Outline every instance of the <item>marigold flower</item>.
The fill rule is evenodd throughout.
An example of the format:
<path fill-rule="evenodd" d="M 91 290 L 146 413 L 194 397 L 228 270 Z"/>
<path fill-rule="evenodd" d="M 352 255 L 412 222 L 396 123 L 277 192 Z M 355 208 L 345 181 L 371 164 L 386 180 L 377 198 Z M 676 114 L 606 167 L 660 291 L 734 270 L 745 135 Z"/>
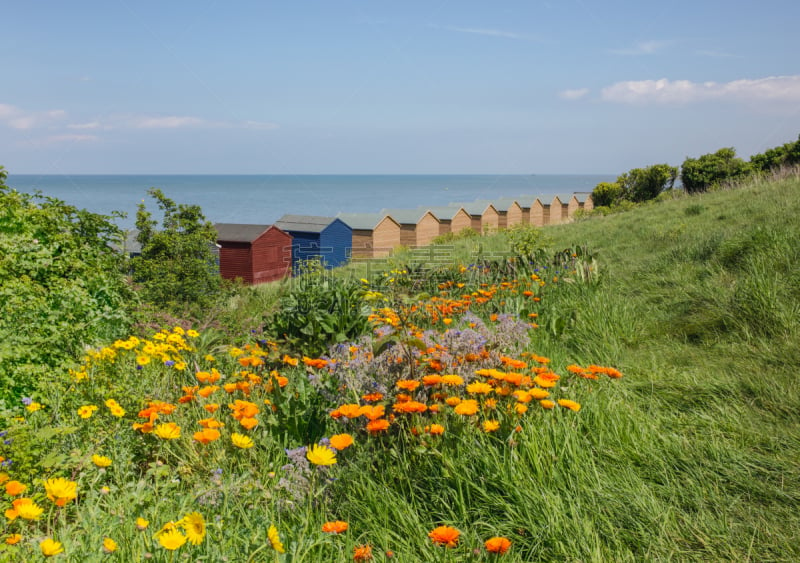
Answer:
<path fill-rule="evenodd" d="M 104 553 L 110 554 L 116 551 L 118 547 L 117 543 L 113 539 L 109 537 L 105 537 L 102 543 L 102 548 Z"/>
<path fill-rule="evenodd" d="M 521 403 L 517 403 L 514 408 L 515 412 L 519 415 L 522 415 L 526 413 L 528 409 L 528 405 Z"/>
<path fill-rule="evenodd" d="M 353 560 L 357 562 L 362 561 L 371 561 L 373 558 L 371 545 L 363 545 L 354 547 Z"/>
<path fill-rule="evenodd" d="M 580 411 L 581 405 L 574 401 L 566 399 L 559 399 L 558 404 L 563 407 L 571 410 L 575 412 Z"/>
<path fill-rule="evenodd" d="M 456 414 L 468 416 L 474 415 L 478 412 L 479 408 L 478 402 L 472 399 L 468 399 L 461 402 L 453 408 Z"/>
<path fill-rule="evenodd" d="M 212 403 L 203 406 L 204 409 L 211 414 L 215 413 L 219 408 L 219 404 Z"/>
<path fill-rule="evenodd" d="M 445 430 L 444 426 L 443 426 L 439 424 L 430 424 L 432 425 L 426 427 L 425 430 L 432 435 L 442 435 Z"/>
<path fill-rule="evenodd" d="M 94 465 L 98 467 L 103 468 L 110 466 L 113 463 L 110 457 L 94 454 L 91 458 Z"/>
<path fill-rule="evenodd" d="M 483 422 L 483 428 L 485 432 L 489 433 L 497 431 L 500 427 L 500 423 L 495 420 L 487 420 Z"/>
<path fill-rule="evenodd" d="M 268 538 L 272 547 L 276 552 L 281 553 L 285 553 L 285 550 L 280 538 L 277 528 L 272 524 L 268 529 Z"/>
<path fill-rule="evenodd" d="M 385 407 L 382 405 L 367 405 L 360 408 L 359 412 L 369 420 L 375 420 L 384 416 L 385 412 Z"/>
<path fill-rule="evenodd" d="M 442 383 L 446 385 L 455 386 L 462 385 L 464 382 L 463 378 L 459 376 L 454 374 L 448 375 L 442 375 Z"/>
<path fill-rule="evenodd" d="M 206 428 L 201 431 L 196 432 L 192 435 L 194 440 L 203 444 L 207 444 L 220 438 L 220 432 L 213 428 Z"/>
<path fill-rule="evenodd" d="M 77 496 L 77 483 L 60 477 L 45 481 L 44 485 L 48 498 L 58 506 L 65 506 L 67 502 L 74 500 Z"/>
<path fill-rule="evenodd" d="M 396 387 L 405 391 L 412 392 L 420 386 L 420 382 L 415 380 L 400 380 L 396 382 Z"/>
<path fill-rule="evenodd" d="M 168 550 L 173 551 L 178 549 L 186 543 L 187 537 L 176 528 L 172 528 L 156 535 L 161 546 Z"/>
<path fill-rule="evenodd" d="M 376 434 L 383 431 L 387 430 L 390 424 L 388 420 L 380 418 L 380 419 L 373 420 L 367 423 L 366 427 L 367 431 L 372 434 Z"/>
<path fill-rule="evenodd" d="M 233 445 L 238 448 L 245 449 L 252 448 L 254 445 L 254 441 L 250 437 L 237 433 L 232 433 L 231 438 Z"/>
<path fill-rule="evenodd" d="M 426 387 L 430 387 L 442 383 L 442 376 L 437 374 L 433 374 L 431 375 L 427 375 L 422 377 L 422 382 Z"/>
<path fill-rule="evenodd" d="M 503 537 L 494 537 L 487 540 L 484 544 L 487 551 L 491 553 L 504 554 L 507 552 L 511 545 L 511 541 L 507 538 Z"/>
<path fill-rule="evenodd" d="M 6 518 L 12 521 L 18 517 L 28 520 L 36 520 L 43 513 L 43 508 L 39 507 L 31 498 L 21 498 L 13 501 L 12 504 L 12 508 L 6 510 L 5 513 Z"/>
<path fill-rule="evenodd" d="M 98 410 L 98 407 L 94 405 L 85 405 L 77 408 L 77 414 L 83 419 L 87 419 L 91 417 L 94 413 L 94 412 Z"/>
<path fill-rule="evenodd" d="M 258 419 L 254 418 L 243 418 L 239 421 L 241 426 L 248 430 L 252 430 L 259 423 Z"/>
<path fill-rule="evenodd" d="M 378 392 L 376 392 L 372 393 L 366 394 L 361 397 L 364 401 L 369 402 L 375 402 L 379 401 L 383 398 L 383 394 Z"/>
<path fill-rule="evenodd" d="M 546 399 L 539 401 L 540 405 L 544 408 L 548 410 L 553 409 L 555 405 L 553 401 Z"/>
<path fill-rule="evenodd" d="M 533 399 L 537 400 L 546 399 L 550 394 L 549 392 L 543 389 L 535 388 L 531 388 L 528 392 L 532 397 Z"/>
<path fill-rule="evenodd" d="M 22 540 L 22 538 L 21 534 L 15 533 L 17 534 L 11 534 L 5 538 L 5 543 L 9 545 L 14 545 L 18 543 Z"/>
<path fill-rule="evenodd" d="M 326 533 L 338 534 L 344 532 L 348 529 L 349 525 L 347 522 L 341 521 L 332 521 L 322 524 L 322 531 Z"/>
<path fill-rule="evenodd" d="M 50 538 L 48 538 L 39 543 L 41 552 L 43 556 L 48 557 L 54 556 L 64 552 L 63 547 L 61 543 Z"/>
<path fill-rule="evenodd" d="M 427 534 L 435 544 L 442 545 L 449 548 L 456 547 L 460 535 L 460 531 L 453 527 L 447 526 L 439 526 Z"/>
<path fill-rule="evenodd" d="M 349 434 L 338 434 L 330 437 L 330 445 L 337 450 L 341 451 L 341 450 L 345 449 L 353 444 L 353 437 Z"/>
<path fill-rule="evenodd" d="M 181 430 L 180 426 L 172 422 L 167 423 L 163 423 L 156 426 L 153 433 L 160 438 L 167 440 L 171 440 L 179 438 L 181 434 Z"/>
<path fill-rule="evenodd" d="M 307 459 L 314 465 L 321 465 L 325 466 L 332 465 L 337 463 L 335 451 L 325 446 L 314 444 L 308 447 L 306 454 Z"/>
<path fill-rule="evenodd" d="M 193 545 L 199 545 L 203 540 L 206 534 L 206 527 L 204 518 L 199 512 L 192 512 L 184 517 L 181 523 L 188 540 Z"/>
<path fill-rule="evenodd" d="M 13 480 L 6 483 L 5 488 L 6 494 L 10 496 L 16 496 L 20 494 L 26 490 L 27 486 L 20 482 L 15 480 Z"/>
<path fill-rule="evenodd" d="M 408 401 L 404 402 L 396 403 L 393 407 L 394 412 L 401 413 L 421 413 L 426 411 L 428 407 L 424 404 L 416 401 Z"/>
<path fill-rule="evenodd" d="M 137 530 L 142 531 L 144 531 L 149 525 L 149 521 L 141 517 L 137 517 L 135 525 L 136 525 Z"/>
<path fill-rule="evenodd" d="M 474 394 L 487 394 L 491 393 L 493 389 L 491 385 L 487 383 L 483 382 L 474 382 L 466 386 L 467 393 Z"/>

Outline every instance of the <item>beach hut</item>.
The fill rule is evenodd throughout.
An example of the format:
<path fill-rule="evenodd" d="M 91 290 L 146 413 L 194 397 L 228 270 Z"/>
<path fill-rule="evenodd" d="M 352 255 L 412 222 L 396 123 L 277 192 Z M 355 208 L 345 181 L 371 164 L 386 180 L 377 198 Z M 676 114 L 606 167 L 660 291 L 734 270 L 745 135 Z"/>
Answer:
<path fill-rule="evenodd" d="M 434 238 L 438 236 L 440 231 L 440 223 L 438 218 L 431 212 L 423 208 L 417 209 L 384 209 L 380 212 L 390 217 L 400 225 L 401 229 L 400 241 L 402 245 L 412 248 L 426 246 L 430 244 Z"/>
<path fill-rule="evenodd" d="M 492 200 L 492 204 L 498 213 L 498 227 L 502 229 L 507 228 L 522 223 L 523 217 L 523 210 L 521 206 L 515 198 L 499 198 Z"/>
<path fill-rule="evenodd" d="M 459 205 L 451 206 L 438 206 L 425 208 L 425 210 L 430 211 L 433 215 L 439 219 L 439 235 L 450 233 L 458 233 L 466 229 L 472 228 L 472 220 L 470 214 Z"/>
<path fill-rule="evenodd" d="M 579 208 L 584 210 L 589 211 L 593 209 L 593 203 L 592 196 L 591 192 L 574 192 L 574 197 L 578 200 Z"/>
<path fill-rule="evenodd" d="M 452 204 L 450 205 L 460 205 L 464 208 L 466 212 L 470 214 L 472 227 L 477 233 L 483 233 L 499 229 L 499 214 L 492 204 L 492 203 L 486 200 L 478 200 L 470 203 Z"/>
<path fill-rule="evenodd" d="M 521 213 L 521 224 L 526 225 L 531 225 L 531 208 L 532 202 L 536 199 L 535 196 L 528 194 L 523 194 L 514 199 L 520 207 Z"/>
<path fill-rule="evenodd" d="M 541 197 L 537 197 L 531 206 L 530 211 L 530 224 L 540 227 L 549 224 L 550 214 L 550 203 L 544 203 Z"/>
<path fill-rule="evenodd" d="M 568 194 L 559 194 L 554 196 L 550 204 L 550 224 L 560 224 L 568 221 L 569 201 L 572 196 Z"/>
<path fill-rule="evenodd" d="M 291 263 L 292 236 L 273 225 L 238 224 L 218 223 L 214 225 L 217 232 L 217 243 L 219 247 L 219 255 L 220 275 L 227 280 L 240 278 L 246 283 L 252 285 L 281 279 L 288 274 Z"/>
<path fill-rule="evenodd" d="M 400 246 L 401 227 L 395 220 L 382 214 L 374 213 L 341 213 L 336 216 L 352 229 L 352 243 L 351 258 L 379 258 L 388 256 L 394 248 Z"/>
<path fill-rule="evenodd" d="M 328 269 L 345 264 L 349 258 L 353 243 L 352 228 L 341 220 L 335 217 L 326 217 L 302 215 L 285 215 L 275 222 L 275 226 L 292 236 L 292 264 L 295 272 L 299 265 L 307 260 L 318 259 Z"/>

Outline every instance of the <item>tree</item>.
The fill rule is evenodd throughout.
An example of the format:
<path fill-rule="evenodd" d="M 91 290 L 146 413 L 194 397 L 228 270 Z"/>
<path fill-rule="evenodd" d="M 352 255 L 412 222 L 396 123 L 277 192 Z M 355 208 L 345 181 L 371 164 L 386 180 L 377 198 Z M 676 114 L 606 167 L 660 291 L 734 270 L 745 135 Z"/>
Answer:
<path fill-rule="evenodd" d="M 707 154 L 695 159 L 687 157 L 681 168 L 681 181 L 686 193 L 696 193 L 706 191 L 711 187 L 724 181 L 735 180 L 746 176 L 751 173 L 752 169 L 751 165 L 740 158 L 736 157 L 735 149 L 731 147 L 719 149 L 716 153 Z"/>
<path fill-rule="evenodd" d="M 144 203 L 139 204 L 136 218 L 137 240 L 141 245 L 141 255 L 132 259 L 132 269 L 135 282 L 140 285 L 142 298 L 148 302 L 180 312 L 193 305 L 206 306 L 211 304 L 220 293 L 221 283 L 216 260 L 213 250 L 216 239 L 216 231 L 197 205 L 178 204 L 165 196 L 161 190 L 153 188 L 148 192 L 163 213 L 162 228 L 157 230 L 158 223 L 146 209 Z"/>
<path fill-rule="evenodd" d="M 662 192 L 672 188 L 679 172 L 677 168 L 666 164 L 657 164 L 642 168 L 635 168 L 617 178 L 617 183 L 623 191 L 623 198 L 635 202 L 647 201 L 655 198 Z"/>
<path fill-rule="evenodd" d="M 595 207 L 607 207 L 619 201 L 622 197 L 624 192 L 619 183 L 602 182 L 597 185 L 592 192 L 592 200 Z"/>
<path fill-rule="evenodd" d="M 109 217 L 78 209 L 56 199 L 17 192 L 5 185 L 6 173 L 0 166 L 0 403 L 30 392 L 38 382 L 46 382 L 53 369 L 63 369 L 77 360 L 87 346 L 119 338 L 129 329 L 131 306 L 136 300 L 122 272 L 123 257 L 111 247 L 121 241 L 121 233 Z"/>
<path fill-rule="evenodd" d="M 790 166 L 800 164 L 800 136 L 798 136 L 798 140 L 794 142 L 768 149 L 764 153 L 753 155 L 750 160 L 753 169 L 760 172 L 768 172 L 773 169 L 779 168 L 783 166 Z"/>

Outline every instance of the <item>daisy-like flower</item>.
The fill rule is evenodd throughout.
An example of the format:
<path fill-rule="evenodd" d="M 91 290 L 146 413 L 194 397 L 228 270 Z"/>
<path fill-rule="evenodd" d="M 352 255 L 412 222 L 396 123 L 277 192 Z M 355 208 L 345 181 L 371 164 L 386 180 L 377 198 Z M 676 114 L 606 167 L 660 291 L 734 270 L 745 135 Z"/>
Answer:
<path fill-rule="evenodd" d="M 459 376 L 454 374 L 444 375 L 443 374 L 441 382 L 445 385 L 454 386 L 462 385 L 464 382 L 463 378 Z"/>
<path fill-rule="evenodd" d="M 253 448 L 254 444 L 253 440 L 249 437 L 238 433 L 231 433 L 231 439 L 234 446 L 242 449 Z"/>
<path fill-rule="evenodd" d="M 193 439 L 203 444 L 207 444 L 220 438 L 221 433 L 217 430 L 212 428 L 206 428 L 201 431 L 195 432 L 193 436 Z"/>
<path fill-rule="evenodd" d="M 367 561 L 371 561 L 373 558 L 371 545 L 363 545 L 354 547 L 353 560 L 357 562 Z"/>
<path fill-rule="evenodd" d="M 60 477 L 45 481 L 44 485 L 48 498 L 58 506 L 65 506 L 68 502 L 77 498 L 77 483 Z"/>
<path fill-rule="evenodd" d="M 558 402 L 559 405 L 572 411 L 577 412 L 580 410 L 581 406 L 580 404 L 574 401 L 566 399 L 559 399 Z"/>
<path fill-rule="evenodd" d="M 113 539 L 109 537 L 105 537 L 102 543 L 102 549 L 105 554 L 110 554 L 116 551 L 119 545 Z"/>
<path fill-rule="evenodd" d="M 5 490 L 7 495 L 12 496 L 16 496 L 22 493 L 27 490 L 27 486 L 20 482 L 15 480 L 11 480 L 13 481 L 8 481 L 5 485 Z"/>
<path fill-rule="evenodd" d="M 285 553 L 285 550 L 280 538 L 277 528 L 272 524 L 268 529 L 268 538 L 272 547 L 276 552 L 281 553 Z"/>
<path fill-rule="evenodd" d="M 367 423 L 366 427 L 367 431 L 372 434 L 376 434 L 388 429 L 390 424 L 388 420 L 382 418 L 378 418 L 380 419 L 373 420 Z"/>
<path fill-rule="evenodd" d="M 479 406 L 476 400 L 468 399 L 470 400 L 464 400 L 454 407 L 454 412 L 457 414 L 467 416 L 471 416 L 477 413 L 479 409 Z"/>
<path fill-rule="evenodd" d="M 181 430 L 180 426 L 173 422 L 163 423 L 156 426 L 153 433 L 160 438 L 167 440 L 171 440 L 179 438 L 181 434 Z"/>
<path fill-rule="evenodd" d="M 77 414 L 83 419 L 87 419 L 91 417 L 98 409 L 98 407 L 94 405 L 85 405 L 77 408 Z"/>
<path fill-rule="evenodd" d="M 483 382 L 474 382 L 466 386 L 467 393 L 474 394 L 487 394 L 491 393 L 493 389 L 491 385 L 487 383 Z"/>
<path fill-rule="evenodd" d="M 144 531 L 149 525 L 149 521 L 141 517 L 137 517 L 136 522 L 136 526 L 137 530 L 142 531 Z"/>
<path fill-rule="evenodd" d="M 43 512 L 43 508 L 39 507 L 31 498 L 21 498 L 13 501 L 12 504 L 12 508 L 6 510 L 5 513 L 6 518 L 12 521 L 18 517 L 28 520 L 36 520 Z"/>
<path fill-rule="evenodd" d="M 445 430 L 444 426 L 437 424 L 434 423 L 427 427 L 426 428 L 425 430 L 432 435 L 439 435 L 443 434 Z"/>
<path fill-rule="evenodd" d="M 182 521 L 182 526 L 189 542 L 193 545 L 199 545 L 203 540 L 206 534 L 206 527 L 204 518 L 199 512 L 192 512 L 184 517 Z"/>
<path fill-rule="evenodd" d="M 335 451 L 325 446 L 315 444 L 308 447 L 306 454 L 307 459 L 313 464 L 326 466 L 336 464 L 337 462 L 335 455 Z"/>
<path fill-rule="evenodd" d="M 186 543 L 187 537 L 176 528 L 172 528 L 162 533 L 156 535 L 161 546 L 168 550 L 173 551 L 178 549 Z"/>
<path fill-rule="evenodd" d="M 540 405 L 545 409 L 549 410 L 554 408 L 555 404 L 553 401 L 546 399 L 539 401 Z"/>
<path fill-rule="evenodd" d="M 489 433 L 497 431 L 500 427 L 500 423 L 495 420 L 487 420 L 483 422 L 483 428 L 485 432 Z"/>
<path fill-rule="evenodd" d="M 503 537 L 494 537 L 485 541 L 484 545 L 487 551 L 491 553 L 504 554 L 507 552 L 511 545 L 511 541 L 507 538 Z"/>
<path fill-rule="evenodd" d="M 42 555 L 46 557 L 51 557 L 59 554 L 65 552 L 61 543 L 50 538 L 47 538 L 39 544 Z"/>
<path fill-rule="evenodd" d="M 339 434 L 331 436 L 330 441 L 330 445 L 334 448 L 339 451 L 343 450 L 347 448 L 353 444 L 353 437 L 349 434 Z"/>
<path fill-rule="evenodd" d="M 104 468 L 110 466 L 112 462 L 111 458 L 102 455 L 94 454 L 91 459 L 94 465 L 100 468 Z"/>
<path fill-rule="evenodd" d="M 449 548 L 456 547 L 460 535 L 460 531 L 454 527 L 446 526 L 439 526 L 427 534 L 435 544 L 442 545 Z"/>
<path fill-rule="evenodd" d="M 345 532 L 348 529 L 349 525 L 347 522 L 341 521 L 332 521 L 322 524 L 322 531 L 326 533 L 337 534 Z"/>
<path fill-rule="evenodd" d="M 15 533 L 17 534 L 11 534 L 5 538 L 5 543 L 9 545 L 14 545 L 18 543 L 22 540 L 22 538 L 21 534 Z"/>

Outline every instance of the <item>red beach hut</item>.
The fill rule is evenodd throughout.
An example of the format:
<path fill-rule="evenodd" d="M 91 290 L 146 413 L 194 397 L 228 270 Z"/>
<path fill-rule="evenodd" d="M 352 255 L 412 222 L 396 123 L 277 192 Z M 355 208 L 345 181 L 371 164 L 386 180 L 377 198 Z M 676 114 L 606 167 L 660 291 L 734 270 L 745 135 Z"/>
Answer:
<path fill-rule="evenodd" d="M 235 224 L 218 223 L 214 225 L 218 233 L 217 242 L 220 247 L 220 275 L 226 279 L 241 278 L 247 284 L 252 285 L 276 280 L 286 277 L 290 271 L 291 265 L 292 236 L 272 225 Z"/>

